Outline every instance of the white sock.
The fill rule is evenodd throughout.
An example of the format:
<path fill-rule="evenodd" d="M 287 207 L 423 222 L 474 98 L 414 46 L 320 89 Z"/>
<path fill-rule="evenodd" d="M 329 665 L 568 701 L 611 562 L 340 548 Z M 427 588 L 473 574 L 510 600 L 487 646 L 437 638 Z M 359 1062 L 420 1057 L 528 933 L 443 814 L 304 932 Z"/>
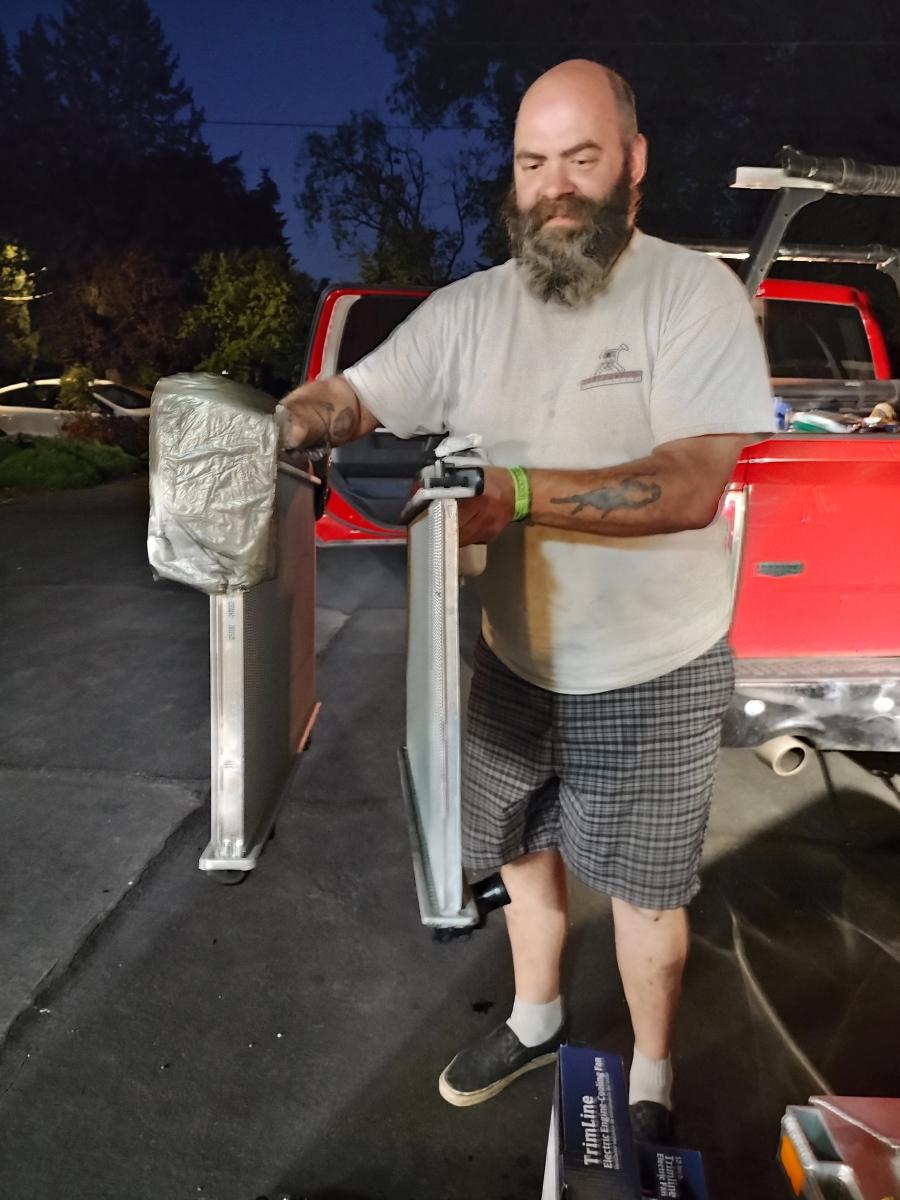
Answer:
<path fill-rule="evenodd" d="M 521 1043 L 528 1047 L 536 1046 L 550 1039 L 559 1029 L 563 1020 L 562 996 L 558 996 L 555 1000 L 544 1004 L 524 1002 L 516 996 L 512 1012 L 507 1023 Z"/>
<path fill-rule="evenodd" d="M 671 1058 L 652 1060 L 645 1057 L 635 1046 L 629 1081 L 629 1104 L 635 1104 L 642 1101 L 650 1101 L 661 1104 L 671 1110 L 671 1096 L 673 1077 Z"/>

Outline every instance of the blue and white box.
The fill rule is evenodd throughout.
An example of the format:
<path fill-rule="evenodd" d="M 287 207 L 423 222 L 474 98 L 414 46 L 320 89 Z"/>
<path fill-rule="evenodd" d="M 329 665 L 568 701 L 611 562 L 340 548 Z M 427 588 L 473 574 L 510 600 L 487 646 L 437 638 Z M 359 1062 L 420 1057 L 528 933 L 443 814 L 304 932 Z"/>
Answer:
<path fill-rule="evenodd" d="M 552 1112 L 541 1200 L 708 1200 L 701 1155 L 697 1151 L 635 1143 L 631 1129 L 626 1078 L 622 1060 L 617 1056 L 585 1047 L 565 1045 L 560 1048 L 556 1087 Z"/>
<path fill-rule="evenodd" d="M 697 1151 L 639 1144 L 638 1151 L 641 1179 L 644 1196 L 656 1200 L 708 1200 L 701 1154 Z"/>
<path fill-rule="evenodd" d="M 621 1058 L 584 1047 L 565 1045 L 560 1048 L 557 1080 L 542 1200 L 642 1200 L 637 1156 L 630 1127 L 626 1082 Z"/>

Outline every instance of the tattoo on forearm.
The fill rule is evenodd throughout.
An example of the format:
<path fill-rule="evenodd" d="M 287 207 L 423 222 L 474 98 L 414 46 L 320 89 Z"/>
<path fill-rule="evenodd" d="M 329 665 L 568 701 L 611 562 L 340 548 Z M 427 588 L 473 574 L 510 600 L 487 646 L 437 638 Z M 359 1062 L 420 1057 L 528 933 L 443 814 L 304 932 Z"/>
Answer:
<path fill-rule="evenodd" d="M 616 483 L 600 487 L 584 493 L 551 499 L 551 503 L 557 505 L 576 505 L 572 515 L 578 515 L 585 508 L 595 508 L 603 517 L 617 510 L 642 508 L 654 503 L 662 496 L 662 489 L 658 483 L 639 477 L 633 476 L 624 478 Z"/>
<path fill-rule="evenodd" d="M 341 442 L 348 438 L 356 428 L 357 420 L 356 414 L 350 406 L 345 406 L 332 418 L 331 425 L 332 436 L 335 441 Z"/>
<path fill-rule="evenodd" d="M 349 438 L 356 427 L 357 419 L 352 406 L 344 406 L 336 412 L 334 404 L 329 401 L 321 401 L 313 410 L 317 418 L 322 422 L 323 430 L 322 444 L 330 451 L 335 444 L 339 445 Z"/>

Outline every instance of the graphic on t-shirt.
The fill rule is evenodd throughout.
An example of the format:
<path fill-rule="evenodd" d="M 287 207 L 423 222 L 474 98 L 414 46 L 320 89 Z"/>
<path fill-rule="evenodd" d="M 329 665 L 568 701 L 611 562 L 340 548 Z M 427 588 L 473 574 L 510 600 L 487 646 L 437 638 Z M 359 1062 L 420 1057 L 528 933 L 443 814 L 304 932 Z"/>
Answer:
<path fill-rule="evenodd" d="M 601 352 L 597 368 L 591 376 L 581 380 L 580 385 L 581 390 L 612 384 L 628 382 L 638 382 L 643 379 L 643 370 L 630 370 L 620 361 L 623 354 L 629 351 L 629 346 L 623 343 L 614 348 L 607 348 Z"/>

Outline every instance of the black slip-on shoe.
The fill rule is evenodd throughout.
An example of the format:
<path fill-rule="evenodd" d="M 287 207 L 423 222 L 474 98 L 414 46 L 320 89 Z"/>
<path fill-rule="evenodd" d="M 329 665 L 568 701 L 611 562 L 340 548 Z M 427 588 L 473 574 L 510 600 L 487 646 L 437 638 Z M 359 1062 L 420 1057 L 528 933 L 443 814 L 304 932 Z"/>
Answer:
<path fill-rule="evenodd" d="M 641 1101 L 629 1106 L 630 1121 L 633 1135 L 636 1142 L 654 1145 L 672 1145 L 674 1136 L 674 1121 L 672 1111 L 660 1103 L 649 1101 Z"/>
<path fill-rule="evenodd" d="M 551 1063 L 555 1060 L 559 1046 L 564 1039 L 564 1025 L 550 1039 L 534 1047 L 523 1046 L 508 1024 L 503 1024 L 458 1054 L 445 1069 L 439 1079 L 439 1093 L 450 1104 L 461 1107 L 475 1105 L 491 1099 L 521 1075 Z"/>

